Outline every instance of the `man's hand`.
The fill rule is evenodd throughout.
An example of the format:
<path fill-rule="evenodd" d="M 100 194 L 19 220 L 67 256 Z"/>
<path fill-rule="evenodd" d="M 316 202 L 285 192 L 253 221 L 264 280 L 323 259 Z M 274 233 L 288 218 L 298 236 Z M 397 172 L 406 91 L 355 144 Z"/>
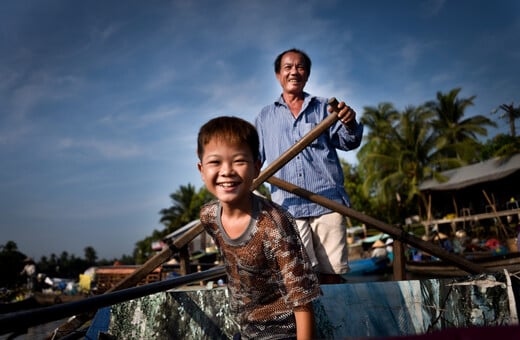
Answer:
<path fill-rule="evenodd" d="M 353 127 L 357 124 L 356 119 L 356 112 L 342 101 L 337 105 L 338 113 L 338 119 L 344 124 L 348 127 Z M 329 106 L 328 109 L 329 112 L 332 112 L 332 107 Z"/>

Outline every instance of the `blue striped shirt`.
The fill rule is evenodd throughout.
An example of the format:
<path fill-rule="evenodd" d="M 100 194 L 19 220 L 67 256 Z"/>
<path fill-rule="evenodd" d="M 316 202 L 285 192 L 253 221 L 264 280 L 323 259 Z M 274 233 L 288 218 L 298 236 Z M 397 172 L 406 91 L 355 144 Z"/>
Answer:
<path fill-rule="evenodd" d="M 350 206 L 349 198 L 344 187 L 344 176 L 336 149 L 347 151 L 356 148 L 360 145 L 363 131 L 363 125 L 358 123 L 354 129 L 346 128 L 344 124 L 338 121 L 277 172 L 274 176 L 310 191 L 345 205 Z M 272 104 L 263 108 L 257 117 L 255 123 L 260 139 L 260 157 L 265 166 L 271 163 L 320 123 L 329 114 L 327 110 L 328 100 L 324 98 L 312 96 L 305 92 L 304 102 L 300 113 L 296 119 L 292 114 L 282 96 Z M 296 218 L 312 217 L 331 212 L 329 209 L 271 185 L 271 197 L 273 201 L 283 206 Z"/>

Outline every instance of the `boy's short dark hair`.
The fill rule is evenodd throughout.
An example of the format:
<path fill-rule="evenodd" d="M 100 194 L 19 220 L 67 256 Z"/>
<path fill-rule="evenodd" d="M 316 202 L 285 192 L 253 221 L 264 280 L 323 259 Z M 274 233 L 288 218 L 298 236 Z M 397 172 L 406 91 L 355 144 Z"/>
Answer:
<path fill-rule="evenodd" d="M 232 144 L 240 145 L 245 144 L 249 146 L 255 161 L 259 159 L 259 137 L 256 128 L 250 123 L 238 117 L 222 116 L 210 120 L 200 128 L 197 141 L 197 152 L 199 159 L 201 159 L 204 151 L 204 146 L 208 144 L 213 138 L 217 138 Z"/>
<path fill-rule="evenodd" d="M 304 52 L 301 50 L 294 48 L 287 50 L 279 54 L 275 60 L 274 65 L 275 73 L 279 75 L 281 68 L 281 61 L 284 55 L 288 53 L 292 52 L 300 54 L 303 58 L 305 62 L 305 66 L 304 64 L 305 70 L 306 70 L 308 75 L 310 75 L 311 69 L 311 60 L 309 56 Z"/>

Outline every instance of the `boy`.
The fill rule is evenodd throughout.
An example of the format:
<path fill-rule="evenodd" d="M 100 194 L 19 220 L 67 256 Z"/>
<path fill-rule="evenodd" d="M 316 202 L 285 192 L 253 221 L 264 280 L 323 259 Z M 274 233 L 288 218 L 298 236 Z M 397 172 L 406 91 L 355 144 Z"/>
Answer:
<path fill-rule="evenodd" d="M 218 199 L 204 206 L 201 210 L 200 219 L 206 230 L 214 239 L 224 259 L 231 298 L 230 305 L 238 320 L 243 338 L 266 339 L 284 339 L 288 338 L 311 339 L 313 335 L 314 317 L 312 303 L 320 294 L 319 284 L 298 234 L 293 218 L 281 207 L 252 193 L 251 186 L 254 178 L 258 176 L 261 166 L 259 158 L 259 139 L 255 127 L 246 121 L 235 117 L 220 117 L 211 120 L 200 128 L 197 149 L 199 159 L 198 168 L 206 187 Z"/>

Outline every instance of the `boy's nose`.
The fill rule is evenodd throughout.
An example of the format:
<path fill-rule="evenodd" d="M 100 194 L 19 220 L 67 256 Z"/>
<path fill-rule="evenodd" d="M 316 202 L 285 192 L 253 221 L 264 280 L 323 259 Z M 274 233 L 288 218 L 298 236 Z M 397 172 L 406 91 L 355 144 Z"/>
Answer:
<path fill-rule="evenodd" d="M 220 173 L 223 175 L 228 175 L 232 173 L 233 171 L 233 169 L 232 164 L 228 163 L 223 163 L 221 167 Z"/>

